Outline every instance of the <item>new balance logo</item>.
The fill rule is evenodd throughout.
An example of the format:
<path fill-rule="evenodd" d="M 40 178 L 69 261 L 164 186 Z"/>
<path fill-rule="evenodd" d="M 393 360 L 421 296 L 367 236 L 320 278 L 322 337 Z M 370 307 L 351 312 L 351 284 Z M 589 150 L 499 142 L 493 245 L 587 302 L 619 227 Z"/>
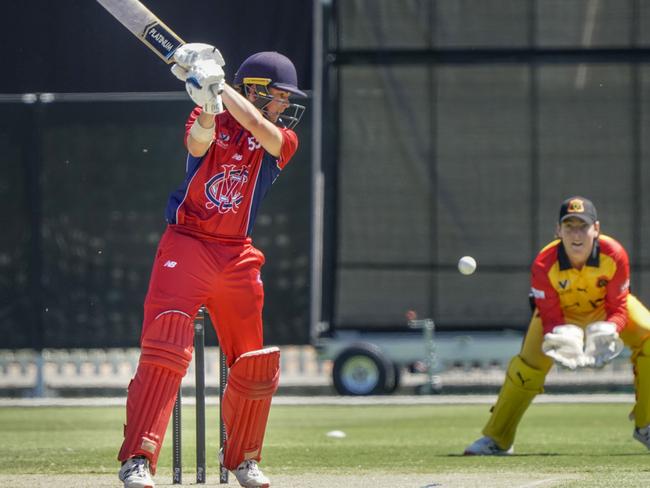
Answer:
<path fill-rule="evenodd" d="M 178 264 L 176 261 L 168 260 L 163 266 L 165 267 L 172 268 L 176 267 L 177 263 Z"/>

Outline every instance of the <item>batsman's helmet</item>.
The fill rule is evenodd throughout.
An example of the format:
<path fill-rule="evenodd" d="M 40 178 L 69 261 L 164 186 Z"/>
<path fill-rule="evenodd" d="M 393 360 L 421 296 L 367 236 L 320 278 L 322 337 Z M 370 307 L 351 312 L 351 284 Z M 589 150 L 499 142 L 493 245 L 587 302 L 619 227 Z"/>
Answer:
<path fill-rule="evenodd" d="M 265 117 L 278 125 L 291 129 L 297 125 L 303 114 L 306 107 L 289 101 L 281 114 L 269 112 L 268 105 L 275 99 L 269 92 L 268 88 L 274 88 L 305 98 L 307 94 L 298 88 L 296 69 L 290 59 L 277 52 L 260 52 L 250 56 L 244 61 L 236 72 L 233 85 L 239 89 L 247 98 L 254 93 L 254 105 L 263 113 Z"/>
<path fill-rule="evenodd" d="M 235 75 L 234 81 L 234 85 L 261 84 L 251 80 L 260 79 L 266 79 L 265 85 L 303 97 L 308 97 L 305 93 L 298 88 L 296 68 L 289 58 L 277 52 L 270 51 L 256 53 L 248 57 L 240 66 Z"/>

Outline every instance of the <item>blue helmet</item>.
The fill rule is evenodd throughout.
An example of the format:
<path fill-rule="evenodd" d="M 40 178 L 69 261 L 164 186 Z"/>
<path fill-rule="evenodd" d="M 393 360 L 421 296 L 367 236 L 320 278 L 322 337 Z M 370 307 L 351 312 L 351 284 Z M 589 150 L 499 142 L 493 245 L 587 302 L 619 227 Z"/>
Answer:
<path fill-rule="evenodd" d="M 254 93 L 253 104 L 263 113 L 265 117 L 278 125 L 291 129 L 297 125 L 303 115 L 305 106 L 294 103 L 289 103 L 284 111 L 280 115 L 268 113 L 268 105 L 274 99 L 267 89 L 274 88 L 302 97 L 307 97 L 307 94 L 298 88 L 296 69 L 290 59 L 280 53 L 267 51 L 268 52 L 259 52 L 248 57 L 240 66 L 235 75 L 233 86 L 240 86 L 243 94 L 247 97 Z"/>
<path fill-rule="evenodd" d="M 234 81 L 234 85 L 258 84 L 289 92 L 289 93 L 303 97 L 307 97 L 307 94 L 298 88 L 297 75 L 295 67 L 291 60 L 282 54 L 274 51 L 265 51 L 256 53 L 248 57 L 240 66 L 235 75 Z M 266 83 L 259 83 L 260 78 L 266 80 Z"/>

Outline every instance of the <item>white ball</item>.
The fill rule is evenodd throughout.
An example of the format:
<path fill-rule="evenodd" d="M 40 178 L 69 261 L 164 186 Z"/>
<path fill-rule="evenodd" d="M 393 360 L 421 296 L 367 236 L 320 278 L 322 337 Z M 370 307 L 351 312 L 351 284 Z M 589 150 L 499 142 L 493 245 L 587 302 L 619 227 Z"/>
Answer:
<path fill-rule="evenodd" d="M 334 430 L 326 433 L 326 436 L 334 438 L 344 438 L 346 437 L 346 433 L 342 431 L 338 430 Z"/>
<path fill-rule="evenodd" d="M 470 256 L 465 256 L 459 259 L 458 268 L 461 273 L 465 275 L 471 275 L 476 270 L 477 264 L 476 260 Z"/>

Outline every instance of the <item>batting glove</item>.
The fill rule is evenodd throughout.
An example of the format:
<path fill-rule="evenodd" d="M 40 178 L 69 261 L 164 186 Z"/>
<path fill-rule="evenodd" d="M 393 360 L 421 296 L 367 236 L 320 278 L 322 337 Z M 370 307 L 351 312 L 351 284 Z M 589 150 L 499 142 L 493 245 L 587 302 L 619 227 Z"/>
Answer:
<path fill-rule="evenodd" d="M 544 335 L 542 346 L 542 351 L 548 356 L 561 365 L 572 370 L 587 365 L 587 361 L 585 357 L 583 349 L 584 343 L 584 332 L 580 327 L 570 324 L 555 326 L 551 332 Z"/>
<path fill-rule="evenodd" d="M 587 326 L 585 337 L 585 355 L 588 361 L 588 365 L 598 368 L 602 367 L 616 357 L 622 352 L 624 345 L 618 334 L 616 325 L 614 323 L 605 321 L 598 321 Z"/>
<path fill-rule="evenodd" d="M 188 70 L 195 62 L 202 60 L 213 60 L 220 66 L 224 66 L 225 62 L 221 54 L 218 49 L 211 45 L 202 43 L 190 43 L 180 46 L 174 53 L 173 58 L 175 63 Z"/>
<path fill-rule="evenodd" d="M 212 60 L 201 60 L 194 63 L 187 71 L 179 65 L 173 65 L 177 68 L 172 67 L 172 71 L 177 77 L 185 82 L 186 91 L 194 102 L 198 105 L 202 107 L 205 113 L 216 114 L 223 111 L 223 107 L 220 94 L 223 90 L 225 84 L 223 68 Z"/>

